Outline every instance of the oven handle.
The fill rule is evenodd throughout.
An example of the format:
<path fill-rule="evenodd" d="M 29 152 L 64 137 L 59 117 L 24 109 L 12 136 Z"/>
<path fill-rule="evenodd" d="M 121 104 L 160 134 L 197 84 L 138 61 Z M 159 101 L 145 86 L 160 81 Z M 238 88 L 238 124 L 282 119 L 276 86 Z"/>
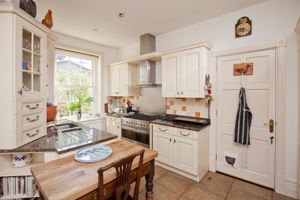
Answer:
<path fill-rule="evenodd" d="M 149 135 L 149 132 L 144 130 L 137 129 L 129 127 L 125 126 L 127 127 L 122 126 L 122 130 L 123 129 L 131 131 L 140 133 L 144 134 Z"/>

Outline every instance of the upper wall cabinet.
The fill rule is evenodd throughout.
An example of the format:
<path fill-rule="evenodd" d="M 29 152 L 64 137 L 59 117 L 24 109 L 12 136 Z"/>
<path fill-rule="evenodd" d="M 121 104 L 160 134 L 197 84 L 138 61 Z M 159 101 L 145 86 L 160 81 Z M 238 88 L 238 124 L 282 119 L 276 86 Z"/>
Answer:
<path fill-rule="evenodd" d="M 187 49 L 183 49 L 176 51 L 168 52 L 162 55 L 162 96 L 165 97 L 203 98 L 205 97 L 205 93 L 204 89 L 205 83 L 205 76 L 208 72 L 209 47 L 202 45 L 197 47 Z"/>
<path fill-rule="evenodd" d="M 133 96 L 137 95 L 137 88 L 129 87 L 136 84 L 137 82 L 137 65 L 125 63 L 120 63 L 122 64 L 114 64 L 110 65 L 109 72 L 109 96 Z"/>

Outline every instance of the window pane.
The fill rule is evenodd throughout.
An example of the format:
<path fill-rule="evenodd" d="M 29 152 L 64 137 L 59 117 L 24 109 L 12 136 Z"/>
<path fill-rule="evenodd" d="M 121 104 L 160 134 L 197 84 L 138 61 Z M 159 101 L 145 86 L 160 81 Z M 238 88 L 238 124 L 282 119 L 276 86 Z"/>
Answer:
<path fill-rule="evenodd" d="M 56 89 L 55 102 L 57 103 L 60 114 L 64 116 L 73 114 L 71 113 L 76 114 L 77 109 L 80 105 L 84 113 L 92 113 L 93 104 L 90 99 L 93 98 L 93 68 L 94 62 L 91 60 L 66 56 L 68 55 L 56 54 L 56 73 L 55 75 L 56 79 L 55 84 L 56 82 L 55 89 Z"/>

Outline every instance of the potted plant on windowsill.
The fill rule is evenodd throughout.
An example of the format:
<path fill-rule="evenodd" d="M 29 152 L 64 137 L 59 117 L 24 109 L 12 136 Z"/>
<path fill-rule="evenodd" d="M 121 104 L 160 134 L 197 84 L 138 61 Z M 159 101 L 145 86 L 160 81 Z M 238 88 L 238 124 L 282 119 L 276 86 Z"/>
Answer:
<path fill-rule="evenodd" d="M 89 96 L 79 95 L 78 97 L 77 95 L 77 100 L 73 102 L 70 102 L 69 107 L 70 112 L 73 113 L 74 113 L 75 110 L 77 115 L 77 120 L 81 120 L 82 114 L 82 107 L 90 105 L 94 100 L 93 98 Z"/>

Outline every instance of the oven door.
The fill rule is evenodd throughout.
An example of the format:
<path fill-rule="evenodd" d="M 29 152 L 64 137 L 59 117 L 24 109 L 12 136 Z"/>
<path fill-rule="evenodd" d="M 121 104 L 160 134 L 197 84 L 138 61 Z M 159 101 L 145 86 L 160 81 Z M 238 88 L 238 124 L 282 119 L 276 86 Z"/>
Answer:
<path fill-rule="evenodd" d="M 137 129 L 125 126 L 122 126 L 122 131 L 121 136 L 122 134 L 122 139 L 128 140 L 130 141 L 146 147 L 149 147 L 149 132 L 144 130 Z"/>

